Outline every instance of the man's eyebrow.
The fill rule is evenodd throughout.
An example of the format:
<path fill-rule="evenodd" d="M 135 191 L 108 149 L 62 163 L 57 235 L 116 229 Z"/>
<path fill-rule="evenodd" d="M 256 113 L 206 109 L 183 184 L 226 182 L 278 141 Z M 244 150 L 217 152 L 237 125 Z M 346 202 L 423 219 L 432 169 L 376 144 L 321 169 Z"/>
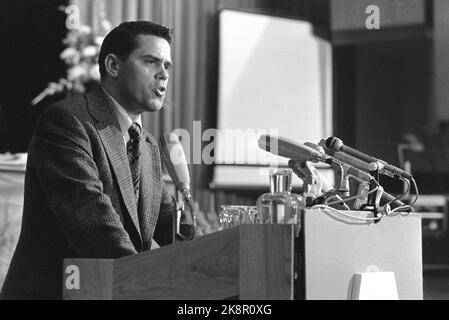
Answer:
<path fill-rule="evenodd" d="M 150 54 L 146 54 L 141 57 L 143 58 L 151 58 L 159 62 L 163 61 L 162 59 L 156 56 Z M 167 60 L 166 62 L 165 60 L 165 64 L 171 66 L 173 65 L 171 61 Z"/>

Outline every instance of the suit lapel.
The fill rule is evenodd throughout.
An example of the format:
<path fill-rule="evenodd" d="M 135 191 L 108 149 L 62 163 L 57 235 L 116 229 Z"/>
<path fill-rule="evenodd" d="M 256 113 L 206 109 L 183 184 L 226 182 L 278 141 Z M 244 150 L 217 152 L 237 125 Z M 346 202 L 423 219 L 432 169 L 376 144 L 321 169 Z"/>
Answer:
<path fill-rule="evenodd" d="M 144 248 L 149 248 L 151 243 L 152 234 L 157 221 L 160 204 L 161 189 L 160 180 L 161 182 L 160 169 L 160 158 L 157 146 L 154 142 L 152 142 L 147 132 L 143 131 L 142 144 L 142 162 L 141 185 L 139 197 L 139 220 L 143 241 Z"/>
<path fill-rule="evenodd" d="M 112 108 L 109 104 L 109 101 L 100 88 L 101 92 L 93 91 L 95 92 L 87 96 L 89 109 L 91 113 L 98 122 L 96 126 L 97 129 L 117 180 L 118 185 L 125 205 L 141 241 L 142 237 L 140 232 L 139 221 L 132 178 L 127 156 L 125 144 L 123 138 L 117 118 Z"/>

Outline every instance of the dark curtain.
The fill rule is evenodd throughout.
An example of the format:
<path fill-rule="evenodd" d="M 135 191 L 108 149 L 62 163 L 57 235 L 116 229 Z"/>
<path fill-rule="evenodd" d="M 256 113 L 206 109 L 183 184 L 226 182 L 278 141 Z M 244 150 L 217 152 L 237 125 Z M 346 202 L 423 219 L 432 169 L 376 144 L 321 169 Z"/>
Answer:
<path fill-rule="evenodd" d="M 64 63 L 59 59 L 59 54 L 63 48 L 62 40 L 65 35 L 65 13 L 58 8 L 66 4 L 66 0 L 36 1 L 12 0 L 1 0 L 0 5 L 0 59 L 1 63 L 0 70 L 0 153 L 7 152 L 26 152 L 31 138 L 35 123 L 42 110 L 57 100 L 61 99 L 61 96 L 53 96 L 37 106 L 31 106 L 30 102 L 36 95 L 46 87 L 47 83 L 65 75 Z"/>

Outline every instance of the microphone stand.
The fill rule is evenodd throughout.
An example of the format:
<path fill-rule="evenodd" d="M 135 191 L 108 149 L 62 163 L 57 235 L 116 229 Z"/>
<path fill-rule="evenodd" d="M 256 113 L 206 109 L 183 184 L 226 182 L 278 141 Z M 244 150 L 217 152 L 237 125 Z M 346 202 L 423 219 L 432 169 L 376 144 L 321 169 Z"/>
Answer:
<path fill-rule="evenodd" d="M 290 159 L 288 165 L 296 175 L 299 179 L 303 180 L 303 193 L 305 200 L 306 207 L 312 206 L 313 201 L 316 197 L 312 191 L 312 187 L 318 184 L 318 179 L 314 174 L 311 165 L 308 161 L 297 162 L 296 160 Z"/>
<path fill-rule="evenodd" d="M 372 192 L 368 195 L 367 202 L 360 207 L 360 210 L 373 212 L 374 217 L 379 219 L 374 220 L 377 224 L 380 220 L 378 208 L 380 197 L 383 191 L 381 189 L 380 193 L 377 189 L 376 191 Z M 371 191 L 380 186 L 378 182 L 379 180 L 379 171 L 378 166 L 374 163 L 373 162 L 369 165 L 374 169 L 369 171 L 369 173 L 373 176 L 376 183 L 370 182 L 369 185 L 369 191 Z"/>
<path fill-rule="evenodd" d="M 178 240 L 192 240 L 196 234 L 195 221 L 194 211 L 193 200 L 190 193 L 190 189 L 188 185 L 183 185 L 180 187 L 176 187 L 176 201 L 177 205 L 175 217 L 173 219 L 173 227 L 172 225 L 173 235 L 172 240 L 173 244 Z M 185 206 L 187 204 L 190 212 L 192 223 L 192 234 L 190 237 L 186 237 L 181 233 L 180 226 L 180 220 L 182 212 L 185 210 Z"/>
<path fill-rule="evenodd" d="M 344 168 L 342 164 L 338 163 L 333 163 L 331 164 L 336 170 L 336 175 L 339 181 L 338 185 L 332 190 L 328 191 L 324 193 L 320 196 L 314 199 L 313 204 L 327 204 L 327 200 L 332 197 L 336 197 L 338 199 L 343 202 L 340 192 L 343 196 L 349 195 L 349 182 L 348 177 Z"/>
<path fill-rule="evenodd" d="M 177 236 L 179 232 L 179 224 L 180 216 L 183 209 L 184 211 L 185 206 L 183 200 L 182 201 L 182 196 L 178 188 L 177 187 L 175 191 L 176 193 L 176 209 L 172 222 L 172 243 L 175 244 L 177 239 Z"/>
<path fill-rule="evenodd" d="M 362 182 L 358 182 L 357 191 L 357 195 L 359 195 L 359 198 L 356 199 L 354 203 L 354 207 L 356 210 L 360 210 L 362 206 L 366 203 L 368 199 L 368 195 L 367 195 L 370 190 L 370 183 Z"/>
<path fill-rule="evenodd" d="M 348 176 L 347 173 L 342 164 L 338 163 L 336 164 L 332 164 L 337 168 L 336 175 L 338 178 L 339 182 L 338 187 L 334 188 L 337 193 L 342 193 L 341 196 L 346 197 L 350 195 L 349 182 Z"/>

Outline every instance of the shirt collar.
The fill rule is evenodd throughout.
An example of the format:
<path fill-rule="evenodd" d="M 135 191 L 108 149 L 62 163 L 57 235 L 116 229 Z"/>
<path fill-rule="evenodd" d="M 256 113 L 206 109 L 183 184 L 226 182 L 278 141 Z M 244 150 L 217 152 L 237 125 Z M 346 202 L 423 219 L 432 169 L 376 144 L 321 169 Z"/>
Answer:
<path fill-rule="evenodd" d="M 133 122 L 137 122 L 141 129 L 142 127 L 142 119 L 140 114 L 135 121 L 132 120 L 128 113 L 112 96 L 107 90 L 106 88 L 102 87 L 103 90 L 110 99 L 112 102 L 112 106 L 118 120 L 122 134 L 126 136 L 128 134 L 128 130 L 131 125 Z"/>

